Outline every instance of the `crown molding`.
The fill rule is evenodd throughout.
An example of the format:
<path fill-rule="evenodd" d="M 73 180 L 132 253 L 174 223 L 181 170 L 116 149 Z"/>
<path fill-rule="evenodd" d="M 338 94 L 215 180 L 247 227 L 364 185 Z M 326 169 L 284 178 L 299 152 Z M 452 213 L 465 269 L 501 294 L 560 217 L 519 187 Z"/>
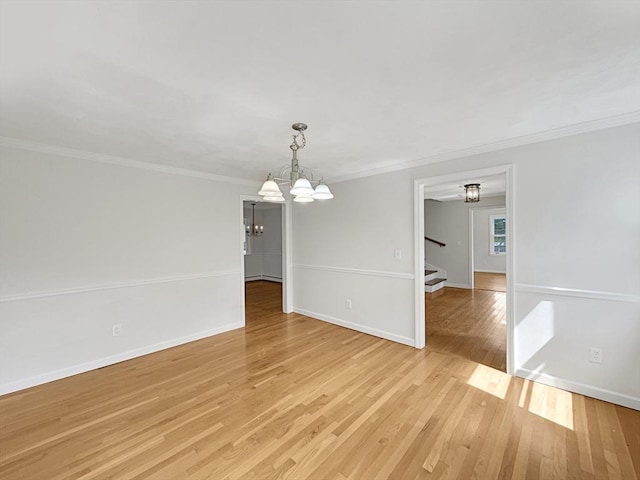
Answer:
<path fill-rule="evenodd" d="M 149 162 L 114 156 L 40 143 L 13 138 L 0 136 L 0 146 L 17 149 L 67 157 L 77 159 L 103 163 L 164 173 L 175 175 L 185 176 L 240 185 L 260 186 L 260 182 L 256 181 L 236 178 L 183 168 L 157 164 Z"/>
<path fill-rule="evenodd" d="M 328 183 L 333 184 L 356 179 L 418 167 L 441 162 L 515 147 L 574 135 L 628 124 L 640 121 L 640 110 L 623 114 L 557 128 L 489 143 L 432 155 L 418 159 L 371 169 L 366 171 L 326 179 Z"/>
<path fill-rule="evenodd" d="M 640 121 L 640 109 L 623 114 L 557 128 L 471 147 L 449 151 L 409 161 L 384 166 L 342 176 L 326 178 L 328 182 L 333 184 L 366 177 L 403 170 L 470 156 L 564 137 L 628 124 Z M 178 167 L 161 165 L 149 162 L 114 156 L 6 137 L 0 136 L 0 146 L 56 155 L 153 171 L 164 173 L 198 178 L 241 185 L 260 186 L 260 182 L 215 174 Z"/>

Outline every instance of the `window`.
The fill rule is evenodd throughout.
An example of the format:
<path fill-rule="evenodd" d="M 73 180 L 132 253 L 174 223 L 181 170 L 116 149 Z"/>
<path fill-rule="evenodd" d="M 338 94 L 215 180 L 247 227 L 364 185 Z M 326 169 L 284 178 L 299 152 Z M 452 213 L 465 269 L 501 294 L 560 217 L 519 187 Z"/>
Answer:
<path fill-rule="evenodd" d="M 490 218 L 490 236 L 489 241 L 490 251 L 490 255 L 502 255 L 506 254 L 506 217 L 503 215 L 492 215 Z"/>

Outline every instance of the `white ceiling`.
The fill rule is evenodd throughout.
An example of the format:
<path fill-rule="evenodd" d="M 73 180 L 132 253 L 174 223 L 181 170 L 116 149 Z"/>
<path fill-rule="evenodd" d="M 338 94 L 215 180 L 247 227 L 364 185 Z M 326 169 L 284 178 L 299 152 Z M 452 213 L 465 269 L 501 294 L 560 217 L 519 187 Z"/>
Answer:
<path fill-rule="evenodd" d="M 327 178 L 342 177 L 536 133 L 640 110 L 640 2 L 510 1 L 377 1 L 373 2 L 266 1 L 54 2 L 0 2 L 0 132 L 1 136 L 229 176 L 259 180 L 290 160 L 291 123 L 309 123 L 307 148 L 300 152 L 301 162 Z"/>
<path fill-rule="evenodd" d="M 449 201 L 464 200 L 465 196 L 464 184 L 471 183 L 480 183 L 480 199 L 493 196 L 504 195 L 506 191 L 506 179 L 504 174 L 497 175 L 478 177 L 472 177 L 463 182 L 451 182 L 435 185 L 425 189 L 424 196 L 425 199 L 437 200 L 443 202 Z"/>

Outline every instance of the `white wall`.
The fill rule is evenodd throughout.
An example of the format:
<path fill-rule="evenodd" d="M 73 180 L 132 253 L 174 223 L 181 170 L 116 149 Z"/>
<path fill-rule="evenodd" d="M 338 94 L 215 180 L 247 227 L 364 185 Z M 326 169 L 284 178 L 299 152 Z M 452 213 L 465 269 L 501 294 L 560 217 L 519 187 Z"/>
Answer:
<path fill-rule="evenodd" d="M 242 326 L 242 273 L 240 269 L 240 195 L 256 193 L 254 187 L 226 184 L 209 180 L 23 150 L 2 147 L 0 170 L 0 394 L 112 363 L 138 355 Z M 122 324 L 122 335 L 113 338 L 113 324 Z"/>
<path fill-rule="evenodd" d="M 515 357 L 519 376 L 531 376 L 597 397 L 640 408 L 640 270 L 640 125 L 636 123 L 371 177 L 332 184 L 335 200 L 294 208 L 295 309 L 299 311 L 388 338 L 414 338 L 413 295 L 413 181 L 417 179 L 507 164 L 514 164 L 514 253 Z M 589 363 L 588 356 L 591 345 L 603 348 L 603 364 Z M 345 297 L 353 298 L 353 309 L 346 308 Z M 394 249 L 402 250 L 402 259 L 394 259 Z M 594 228 L 605 221 L 607 228 Z"/>
<path fill-rule="evenodd" d="M 261 237 L 248 237 L 249 248 L 248 253 L 244 258 L 244 266 L 245 280 L 257 280 L 261 279 L 282 282 L 282 208 L 281 204 L 257 203 L 255 211 L 255 223 L 264 226 L 264 232 Z M 248 219 L 248 224 L 251 224 L 252 218 L 251 202 L 244 202 L 244 217 Z"/>
<path fill-rule="evenodd" d="M 506 255 L 496 255 L 490 253 L 492 244 L 490 240 L 491 227 L 490 226 L 490 217 L 496 215 L 506 215 L 506 208 L 489 209 L 481 208 L 473 208 L 473 270 L 481 272 L 506 273 Z M 509 248 L 508 242 L 507 238 L 507 248 Z M 502 197 L 503 201 L 504 206 L 504 197 Z"/>
<path fill-rule="evenodd" d="M 445 248 L 425 240 L 425 255 L 426 261 L 447 271 L 447 285 L 471 288 L 469 248 L 469 210 L 473 208 L 499 205 L 504 207 L 505 203 L 504 195 L 494 197 L 481 197 L 480 202 L 471 204 L 461 200 L 442 202 L 431 200 L 425 200 L 425 235 L 446 244 Z"/>
<path fill-rule="evenodd" d="M 398 187 L 392 175 L 379 175 L 360 180 L 330 185 L 335 199 L 307 204 L 293 204 L 293 233 L 294 311 L 407 344 L 413 345 L 413 273 L 412 248 L 413 191 L 411 184 Z M 387 193 L 389 177 L 392 181 L 391 190 Z M 396 259 L 395 250 L 400 250 L 401 258 Z M 346 300 L 351 300 L 351 308 L 347 308 Z"/>
<path fill-rule="evenodd" d="M 414 341 L 413 223 L 413 183 L 415 179 L 513 163 L 515 171 L 514 263 L 515 357 L 519 374 L 640 409 L 640 249 L 640 124 L 633 124 L 331 185 L 335 200 L 292 207 L 295 310 L 342 325 L 412 345 Z M 242 308 L 242 273 L 240 267 L 240 194 L 255 195 L 254 188 L 2 147 L 0 165 L 0 392 L 10 391 L 239 326 Z M 603 364 L 588 363 L 588 350 L 592 345 L 603 348 Z M 111 337 L 112 324 L 122 323 L 122 336 Z M 593 228 L 603 221 L 608 228 Z"/>

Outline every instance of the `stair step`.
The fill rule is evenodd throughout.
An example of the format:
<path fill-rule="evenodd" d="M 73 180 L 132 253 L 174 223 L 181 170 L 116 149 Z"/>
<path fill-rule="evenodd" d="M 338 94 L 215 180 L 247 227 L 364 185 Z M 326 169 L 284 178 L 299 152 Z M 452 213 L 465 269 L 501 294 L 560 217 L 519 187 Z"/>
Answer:
<path fill-rule="evenodd" d="M 430 274 L 438 273 L 436 272 L 438 271 L 434 270 L 425 269 L 425 276 L 432 275 Z"/>
<path fill-rule="evenodd" d="M 434 286 L 447 280 L 443 278 L 435 278 L 437 279 L 430 280 L 425 282 L 425 285 L 432 286 Z"/>

